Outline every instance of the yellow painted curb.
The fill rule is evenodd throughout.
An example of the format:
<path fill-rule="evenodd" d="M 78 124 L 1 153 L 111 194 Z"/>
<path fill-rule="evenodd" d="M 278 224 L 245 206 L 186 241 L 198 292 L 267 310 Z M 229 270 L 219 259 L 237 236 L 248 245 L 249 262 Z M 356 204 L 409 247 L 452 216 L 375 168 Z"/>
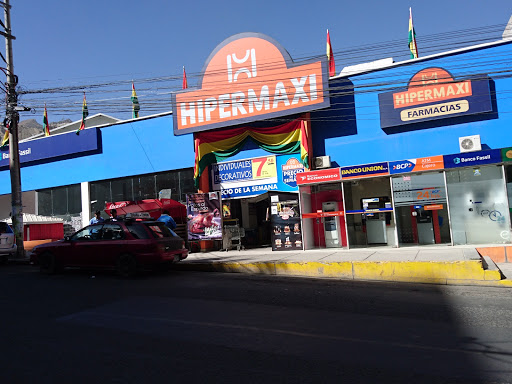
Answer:
<path fill-rule="evenodd" d="M 472 260 L 470 261 L 442 262 L 359 262 L 353 261 L 328 263 L 310 262 L 275 263 L 271 262 L 249 263 L 230 262 L 196 263 L 181 263 L 177 265 L 178 269 L 205 271 L 258 274 L 289 276 L 321 277 L 362 280 L 371 280 L 401 282 L 462 285 L 481 285 L 505 287 L 512 287 L 512 281 L 506 280 L 501 280 L 500 270 L 484 270 L 481 261 Z"/>

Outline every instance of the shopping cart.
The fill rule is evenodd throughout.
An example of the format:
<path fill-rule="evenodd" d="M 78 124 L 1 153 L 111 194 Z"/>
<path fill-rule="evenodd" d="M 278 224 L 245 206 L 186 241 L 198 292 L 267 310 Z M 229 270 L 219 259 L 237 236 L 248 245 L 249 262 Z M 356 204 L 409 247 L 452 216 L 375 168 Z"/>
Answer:
<path fill-rule="evenodd" d="M 241 243 L 241 239 L 245 236 L 245 229 L 237 224 L 235 225 L 224 225 L 223 244 L 223 248 L 227 251 L 234 248 L 236 246 L 237 250 L 245 249 Z"/>

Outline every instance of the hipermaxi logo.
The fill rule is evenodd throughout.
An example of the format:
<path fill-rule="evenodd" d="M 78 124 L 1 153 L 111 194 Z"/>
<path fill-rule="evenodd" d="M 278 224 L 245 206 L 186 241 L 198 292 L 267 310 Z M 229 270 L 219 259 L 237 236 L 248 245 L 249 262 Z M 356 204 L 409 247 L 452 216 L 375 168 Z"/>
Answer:
<path fill-rule="evenodd" d="M 455 79 L 449 72 L 442 68 L 435 67 L 424 69 L 418 72 L 410 79 L 407 89 L 402 91 L 379 94 L 379 102 L 382 128 L 431 120 L 492 111 L 489 84 L 489 77 L 481 76 L 475 79 Z"/>
<path fill-rule="evenodd" d="M 293 114 L 329 106 L 328 89 L 327 58 L 319 59 L 295 64 L 287 52 L 276 41 L 265 35 L 253 33 L 243 33 L 231 37 L 220 44 L 207 59 L 198 88 L 180 91 L 172 94 L 174 131 L 176 135 L 234 125 L 266 118 Z"/>

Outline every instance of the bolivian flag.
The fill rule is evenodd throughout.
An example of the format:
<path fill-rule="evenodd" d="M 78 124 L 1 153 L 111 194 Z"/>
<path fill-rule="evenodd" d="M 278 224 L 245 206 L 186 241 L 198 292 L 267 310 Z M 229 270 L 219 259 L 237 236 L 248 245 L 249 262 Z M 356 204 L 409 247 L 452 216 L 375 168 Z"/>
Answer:
<path fill-rule="evenodd" d="M 415 31 L 413 26 L 412 11 L 410 7 L 409 29 L 409 31 L 408 44 L 411 55 L 411 59 L 418 58 L 418 53 L 416 41 L 416 36 Z"/>
<path fill-rule="evenodd" d="M 82 110 L 82 117 L 81 124 L 79 128 L 76 132 L 77 135 L 79 135 L 80 131 L 84 130 L 85 128 L 85 120 L 88 115 L 88 109 L 85 95 L 85 91 L 84 94 Z"/>
<path fill-rule="evenodd" d="M 329 71 L 329 76 L 331 77 L 336 75 L 335 64 L 335 62 L 332 48 L 330 39 L 329 30 L 327 30 L 327 37 L 326 50 L 326 54 L 328 59 Z"/>
<path fill-rule="evenodd" d="M 51 136 L 50 135 L 50 130 L 48 122 L 46 103 L 44 108 L 43 123 L 43 129 L 45 137 Z"/>
<path fill-rule="evenodd" d="M 302 119 L 298 119 L 275 127 L 258 128 L 244 127 L 221 130 L 200 132 L 195 134 L 195 159 L 194 180 L 196 188 L 199 188 L 199 179 L 204 170 L 211 164 L 220 162 L 238 153 L 244 146 L 247 140 L 251 140 L 261 148 L 271 153 L 278 154 L 285 154 L 300 153 L 301 161 L 306 168 L 309 168 L 309 163 L 308 154 L 309 152 L 306 128 L 306 122 Z"/>
<path fill-rule="evenodd" d="M 132 81 L 132 93 L 131 98 L 133 106 L 133 113 L 132 118 L 138 118 L 139 116 L 140 107 L 136 93 L 134 86 L 134 84 Z"/>
<path fill-rule="evenodd" d="M 0 147 L 4 147 L 9 145 L 9 131 L 10 130 L 6 129 L 4 136 L 0 144 Z"/>

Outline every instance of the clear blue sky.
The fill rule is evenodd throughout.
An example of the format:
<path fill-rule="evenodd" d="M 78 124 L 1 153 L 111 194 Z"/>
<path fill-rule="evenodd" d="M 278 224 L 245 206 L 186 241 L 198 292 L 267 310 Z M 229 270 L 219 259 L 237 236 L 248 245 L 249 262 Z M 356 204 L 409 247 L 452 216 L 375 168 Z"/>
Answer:
<path fill-rule="evenodd" d="M 268 35 L 278 41 L 296 61 L 312 56 L 325 54 L 326 29 L 329 28 L 338 72 L 345 65 L 354 64 L 355 57 L 345 57 L 343 52 L 359 46 L 368 46 L 367 56 L 362 62 L 387 57 L 385 50 L 376 49 L 386 43 L 403 41 L 403 52 L 392 51 L 395 61 L 408 59 L 407 42 L 409 7 L 412 7 L 420 57 L 422 53 L 422 39 L 430 38 L 430 49 L 435 46 L 434 35 L 475 28 L 474 36 L 477 41 L 481 35 L 481 28 L 506 24 L 512 14 L 512 0 L 504 0 L 356 1 L 303 1 L 262 0 L 255 2 L 225 0 L 221 2 L 204 1 L 132 0 L 91 0 L 87 1 L 35 0 L 13 1 L 11 13 L 12 30 L 17 39 L 13 42 L 14 67 L 23 89 L 30 90 L 75 85 L 86 85 L 90 115 L 101 112 L 120 118 L 130 118 L 129 109 L 103 108 L 112 99 L 119 101 L 119 84 L 126 89 L 127 105 L 131 86 L 125 83 L 134 80 L 141 105 L 141 116 L 170 110 L 170 95 L 168 108 L 160 101 L 157 109 L 149 112 L 145 105 L 152 94 L 162 94 L 181 87 L 182 66 L 186 67 L 190 87 L 195 86 L 197 77 L 211 51 L 227 37 L 242 32 L 258 32 Z M 67 118 L 78 120 L 82 111 L 80 91 L 63 95 L 23 95 L 19 102 L 38 109 L 35 115 L 23 113 L 21 120 L 32 118 L 42 121 L 42 102 L 47 101 L 50 122 Z M 161 82 L 147 79 L 170 76 L 177 78 Z M 102 84 L 97 90 L 90 89 L 90 84 Z M 471 41 L 472 32 L 462 39 Z M 496 39 L 501 38 L 501 30 L 495 33 Z M 108 85 L 109 81 L 113 83 L 112 92 Z M 441 51 L 450 49 L 443 45 Z"/>

